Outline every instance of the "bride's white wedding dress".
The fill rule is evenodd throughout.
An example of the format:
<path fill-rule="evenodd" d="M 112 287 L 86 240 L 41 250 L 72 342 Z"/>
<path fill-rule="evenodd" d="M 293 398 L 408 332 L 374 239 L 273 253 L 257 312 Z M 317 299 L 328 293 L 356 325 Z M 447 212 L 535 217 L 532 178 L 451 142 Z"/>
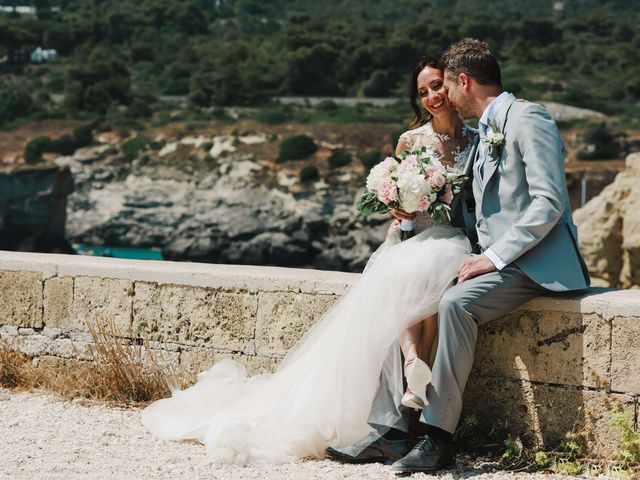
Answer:
<path fill-rule="evenodd" d="M 457 274 L 458 268 L 470 252 L 470 243 L 461 231 L 450 226 L 434 226 L 424 218 L 416 223 L 418 231 L 413 238 L 400 243 L 396 221 L 391 227 L 386 240 L 371 257 L 358 281 L 348 291 L 289 352 L 275 373 L 248 377 L 243 366 L 233 360 L 222 360 L 200 375 L 195 385 L 183 391 L 174 391 L 172 397 L 153 403 L 142 412 L 142 423 L 158 437 L 171 440 L 196 439 L 203 443 L 211 460 L 228 463 L 282 463 L 309 457 L 321 457 L 327 446 L 339 447 L 351 444 L 370 432 L 369 416 L 392 422 L 403 392 L 401 359 L 398 339 L 401 332 L 412 324 L 437 311 L 439 300 Z M 461 172 L 470 148 L 473 131 L 465 127 L 465 136 L 470 142 L 443 155 L 441 147 L 447 139 L 434 133 L 430 123 L 405 133 L 401 138 L 408 147 L 424 146 L 456 172 Z M 371 411 L 373 400 L 379 388 L 392 388 L 396 405 L 388 411 Z"/>

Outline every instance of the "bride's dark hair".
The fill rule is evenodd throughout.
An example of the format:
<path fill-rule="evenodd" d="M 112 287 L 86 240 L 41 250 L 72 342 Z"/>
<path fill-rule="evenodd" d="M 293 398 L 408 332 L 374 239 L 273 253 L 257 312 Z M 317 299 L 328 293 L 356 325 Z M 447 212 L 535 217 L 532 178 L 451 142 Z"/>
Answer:
<path fill-rule="evenodd" d="M 412 129 L 423 125 L 430 121 L 432 117 L 430 113 L 423 109 L 418 100 L 418 93 L 417 80 L 420 73 L 424 68 L 429 67 L 437 69 L 442 69 L 438 58 L 427 57 L 423 57 L 415 64 L 410 77 L 410 99 L 411 107 L 414 112 L 414 118 L 409 125 Z"/>

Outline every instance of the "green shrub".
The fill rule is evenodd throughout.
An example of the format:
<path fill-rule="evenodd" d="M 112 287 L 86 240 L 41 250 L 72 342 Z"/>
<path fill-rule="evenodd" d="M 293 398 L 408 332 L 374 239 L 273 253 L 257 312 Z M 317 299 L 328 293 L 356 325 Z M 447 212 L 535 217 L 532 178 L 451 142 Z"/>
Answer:
<path fill-rule="evenodd" d="M 288 120 L 288 117 L 283 111 L 270 109 L 261 111 L 256 115 L 256 120 L 261 123 L 268 124 L 279 124 L 284 122 Z"/>
<path fill-rule="evenodd" d="M 336 112 L 339 108 L 336 102 L 332 100 L 326 99 L 322 100 L 315 105 L 315 108 L 320 111 L 329 112 Z"/>
<path fill-rule="evenodd" d="M 89 146 L 93 141 L 93 128 L 90 124 L 86 124 L 78 127 L 74 129 L 73 134 L 78 149 L 79 148 Z"/>
<path fill-rule="evenodd" d="M 62 155 L 73 155 L 73 154 L 77 148 L 76 140 L 73 136 L 68 134 L 65 134 L 56 139 L 52 139 L 46 146 L 45 152 L 56 153 Z"/>
<path fill-rule="evenodd" d="M 342 150 L 335 150 L 332 154 L 328 159 L 329 167 L 336 168 L 341 167 L 347 165 L 351 163 L 352 158 L 350 154 Z"/>
<path fill-rule="evenodd" d="M 131 160 L 135 158 L 139 153 L 147 147 L 149 143 L 148 139 L 142 136 L 137 136 L 127 140 L 121 144 L 121 149 L 125 156 L 126 160 Z"/>
<path fill-rule="evenodd" d="M 361 155 L 359 158 L 360 161 L 367 170 L 369 170 L 380 161 L 382 155 L 380 151 L 376 150 L 372 150 Z"/>
<path fill-rule="evenodd" d="M 616 135 L 606 123 L 602 122 L 596 126 L 589 129 L 585 134 L 584 139 L 587 144 L 593 145 L 593 149 L 589 151 L 579 151 L 576 157 L 580 160 L 601 160 L 614 159 L 620 156 L 619 148 L 616 139 Z"/>
<path fill-rule="evenodd" d="M 284 139 L 280 144 L 278 161 L 281 162 L 288 160 L 302 159 L 306 158 L 316 152 L 317 146 L 311 137 L 304 135 L 295 135 Z"/>
<path fill-rule="evenodd" d="M 304 183 L 307 182 L 315 181 L 319 179 L 319 173 L 318 168 L 314 165 L 308 165 L 303 167 L 299 175 L 300 181 Z"/>
<path fill-rule="evenodd" d="M 48 137 L 44 136 L 40 136 L 33 139 L 28 142 L 25 147 L 24 154 L 24 158 L 26 163 L 30 164 L 39 163 L 42 159 L 42 154 L 45 152 L 51 141 Z"/>

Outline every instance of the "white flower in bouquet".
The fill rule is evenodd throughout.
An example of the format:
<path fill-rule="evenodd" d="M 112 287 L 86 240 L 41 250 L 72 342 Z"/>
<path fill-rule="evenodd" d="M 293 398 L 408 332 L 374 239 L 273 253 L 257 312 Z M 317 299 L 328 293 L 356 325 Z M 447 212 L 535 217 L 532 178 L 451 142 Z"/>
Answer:
<path fill-rule="evenodd" d="M 428 200 L 428 195 L 431 194 L 431 188 L 424 176 L 417 168 L 413 170 L 403 171 L 398 172 L 397 188 L 398 186 L 400 204 L 402 209 L 410 213 L 425 210 L 418 207 L 420 204 L 425 205 L 424 197 Z"/>
<path fill-rule="evenodd" d="M 391 157 L 387 157 L 386 159 L 372 168 L 366 182 L 366 188 L 370 191 L 379 192 L 382 188 L 383 184 L 392 181 L 392 174 L 396 171 L 398 164 L 396 160 Z"/>

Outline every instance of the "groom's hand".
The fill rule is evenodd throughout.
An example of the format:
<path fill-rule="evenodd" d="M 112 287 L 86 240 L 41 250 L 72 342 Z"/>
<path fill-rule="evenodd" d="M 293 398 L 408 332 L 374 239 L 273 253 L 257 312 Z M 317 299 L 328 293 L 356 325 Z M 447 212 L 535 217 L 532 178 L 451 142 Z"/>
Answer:
<path fill-rule="evenodd" d="M 492 261 L 484 254 L 470 256 L 466 259 L 458 271 L 458 283 L 464 282 L 464 281 L 489 272 L 496 270 L 496 268 Z"/>

